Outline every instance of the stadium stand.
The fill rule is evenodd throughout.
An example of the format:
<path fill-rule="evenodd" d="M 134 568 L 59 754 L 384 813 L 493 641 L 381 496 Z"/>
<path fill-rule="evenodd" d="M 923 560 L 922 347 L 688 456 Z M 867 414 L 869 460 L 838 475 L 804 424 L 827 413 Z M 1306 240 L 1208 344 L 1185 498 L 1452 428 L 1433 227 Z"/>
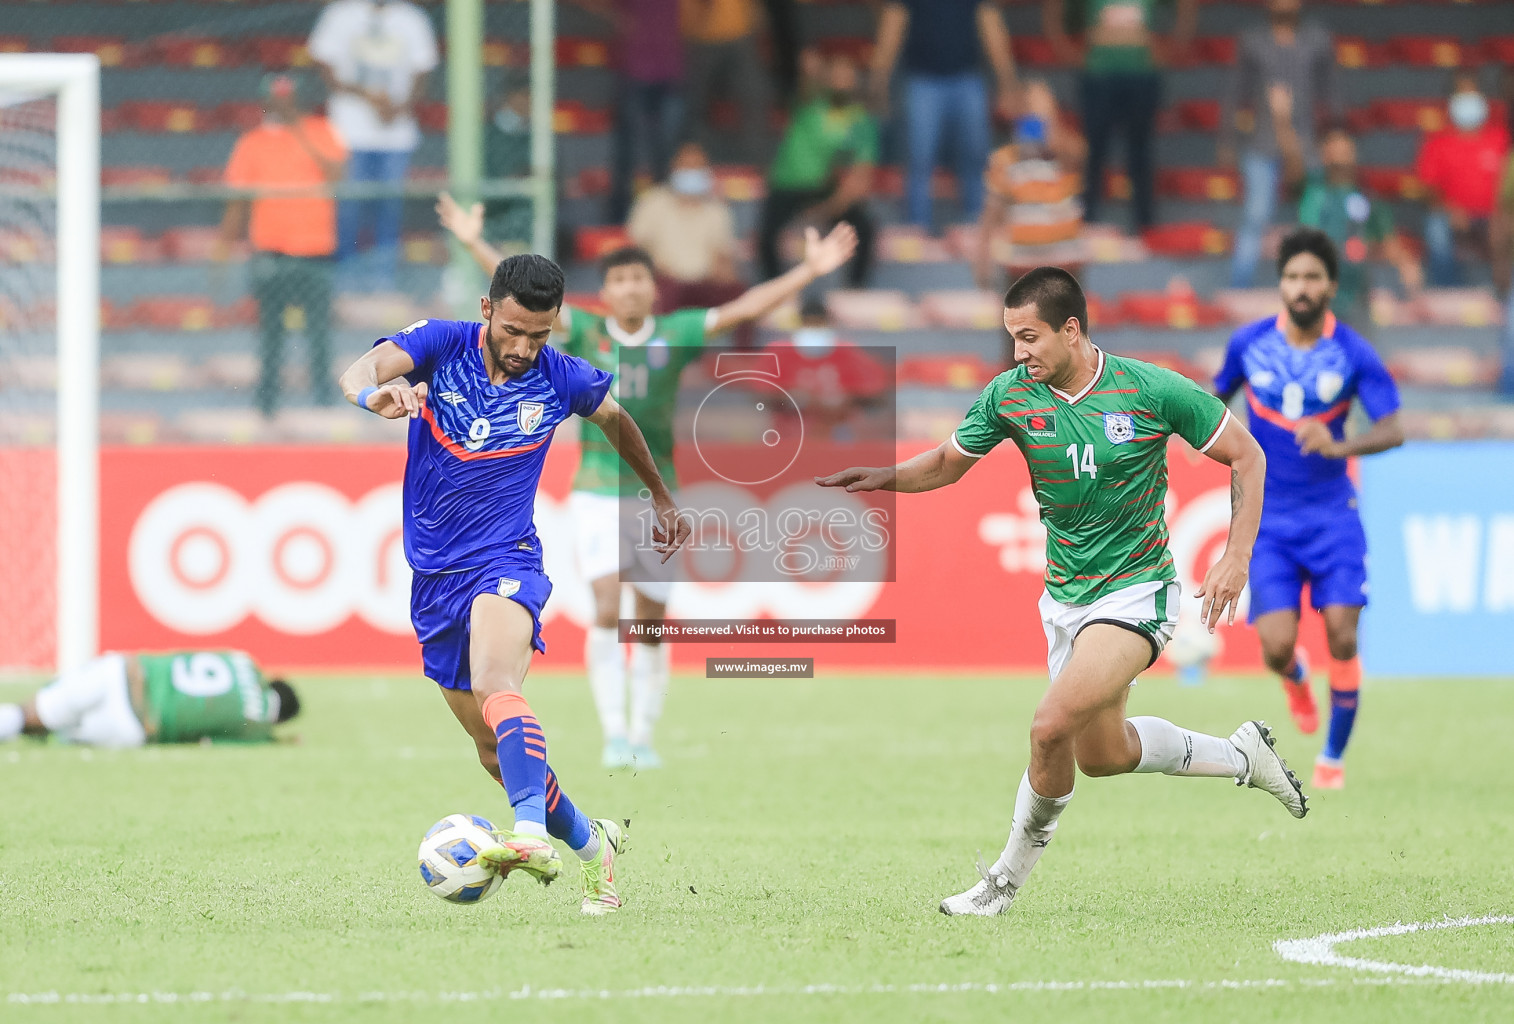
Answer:
<path fill-rule="evenodd" d="M 102 238 L 107 433 L 140 442 L 227 435 L 205 419 L 205 407 L 251 407 L 256 312 L 236 272 L 246 252 L 234 248 L 226 265 L 214 260 L 221 203 L 207 200 L 152 201 L 155 187 L 218 182 L 236 134 L 259 122 L 258 81 L 267 70 L 301 69 L 315 86 L 305 41 L 321 4 L 305 0 L 231 5 L 169 0 L 10 4 L 0 52 L 63 50 L 96 53 L 103 64 L 105 227 Z M 1137 239 L 1097 225 L 1088 230 L 1086 277 L 1099 341 L 1113 350 L 1146 355 L 1202 379 L 1231 326 L 1272 311 L 1272 292 L 1225 292 L 1229 243 L 1238 218 L 1236 174 L 1215 166 L 1220 92 L 1238 32 L 1258 17 L 1254 4 L 1210 0 L 1201 9 L 1200 32 L 1189 61 L 1169 71 L 1158 139 L 1159 226 Z M 1411 169 L 1421 132 L 1443 126 L 1448 68 L 1514 65 L 1507 5 L 1491 2 L 1444 3 L 1420 0 L 1385 3 L 1337 1 L 1308 7 L 1335 35 L 1348 123 L 1357 137 L 1365 187 L 1391 206 L 1401 230 L 1415 238 L 1422 215 Z M 935 433 L 1002 359 L 995 297 L 974 291 L 969 256 L 975 229 L 961 226 L 935 238 L 902 225 L 901 177 L 895 165 L 880 169 L 872 203 L 882 226 L 874 291 L 831 291 L 827 299 L 839 328 L 855 339 L 899 347 L 902 425 Z M 1431 436 L 1455 436 L 1481 422 L 1492 432 L 1514 434 L 1514 416 L 1468 416 L 1468 403 L 1492 409 L 1500 312 L 1482 267 L 1471 288 L 1407 303 L 1394 296 L 1392 271 L 1375 270 L 1372 335 L 1408 387 L 1412 428 Z M 558 10 L 556 130 L 562 237 L 569 239 L 570 289 L 591 298 L 598 287 L 592 261 L 626 240 L 621 226 L 602 224 L 608 182 L 611 77 L 606 26 L 573 5 Z M 447 251 L 426 201 L 406 203 L 401 291 L 383 311 L 400 323 L 438 296 Z M 815 0 L 801 5 L 801 34 L 827 52 L 870 53 L 874 14 L 862 0 Z M 1003 10 L 1023 72 L 1044 75 L 1065 101 L 1075 86 L 1041 35 L 1039 4 L 1012 1 Z M 526 65 L 525 22 L 506 1 L 489 3 L 485 57 L 491 94 Z M 446 180 L 444 76 L 434 75 L 417 115 L 425 137 L 410 166 L 412 183 Z M 716 185 L 735 208 L 738 231 L 749 237 L 763 193 L 762 168 L 721 163 Z M 231 436 L 340 439 L 353 429 L 337 418 L 297 410 L 288 424 L 266 425 L 249 413 Z M 335 350 L 344 356 L 368 344 L 379 323 L 373 311 L 338 302 Z M 0 238 L 0 249 L 12 261 L 46 257 L 32 240 Z M 954 199 L 950 177 L 939 173 L 934 191 L 941 221 L 951 222 Z M 791 309 L 775 315 L 763 334 L 776 338 L 794 321 Z M 1109 183 L 1114 196 L 1128 196 L 1128 182 L 1117 174 Z M 156 399 L 151 416 L 138 410 L 144 393 Z M 440 6 L 425 5 L 440 26 Z"/>

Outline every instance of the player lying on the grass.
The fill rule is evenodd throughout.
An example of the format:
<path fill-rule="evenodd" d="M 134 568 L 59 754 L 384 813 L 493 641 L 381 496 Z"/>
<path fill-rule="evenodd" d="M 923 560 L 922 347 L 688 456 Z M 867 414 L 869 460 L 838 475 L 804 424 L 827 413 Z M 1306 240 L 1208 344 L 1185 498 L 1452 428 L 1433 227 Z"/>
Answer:
<path fill-rule="evenodd" d="M 171 743 L 207 741 L 271 742 L 273 726 L 296 716 L 300 704 L 293 689 L 282 679 L 267 680 L 249 656 L 237 651 L 187 651 L 163 653 L 107 653 L 61 675 L 22 704 L 0 703 L 0 742 L 24 734 L 41 737 L 51 734 L 69 742 L 105 747 L 137 747 L 149 743 Z"/>
<path fill-rule="evenodd" d="M 727 304 L 712 309 L 687 309 L 653 317 L 657 294 L 652 257 L 634 246 L 609 253 L 603 260 L 600 298 L 610 313 L 606 317 L 564 305 L 554 328 L 566 337 L 560 348 L 614 375 L 629 366 L 631 380 L 614 382 L 614 396 L 641 427 L 663 478 L 676 490 L 673 454 L 679 376 L 700 354 L 707 339 L 767 315 L 816 280 L 843 266 L 855 252 L 858 237 L 851 226 L 842 222 L 823 238 L 813 229 L 807 230 L 803 261 L 783 275 L 753 287 Z M 638 500 L 621 492 L 621 471 L 616 451 L 597 427 L 584 427 L 580 467 L 574 479 L 570 501 L 580 572 L 591 582 L 596 617 L 586 636 L 585 661 L 604 736 L 603 763 L 606 768 L 654 768 L 662 764 L 652 745 L 653 729 L 663 709 L 669 674 L 668 650 L 656 639 L 629 645 L 630 714 L 628 722 L 626 657 L 618 637 L 623 575 L 635 567 L 633 587 L 636 619 L 664 620 L 673 577 L 633 536 L 638 516 L 620 502 Z M 480 203 L 465 211 L 443 192 L 436 207 L 441 224 L 453 233 L 488 273 L 499 263 L 502 255 L 482 238 L 483 210 Z"/>
<path fill-rule="evenodd" d="M 689 534 L 636 424 L 609 395 L 611 374 L 545 346 L 565 294 L 562 270 L 543 256 L 526 254 L 499 262 L 481 305 L 483 323 L 425 319 L 379 341 L 340 377 L 345 395 L 356 405 L 389 419 L 410 418 L 405 481 L 404 548 L 413 576 L 411 612 L 427 677 L 436 682 L 453 713 L 475 742 L 482 765 L 504 786 L 516 818 L 513 830 L 496 833 L 501 845 L 480 854 L 498 872 L 522 869 L 545 883 L 559 876 L 562 861 L 547 836 L 561 838 L 581 858 L 585 914 L 607 914 L 619 908 L 612 863 L 624 837 L 612 820 L 590 820 L 569 801 L 547 761 L 544 733 L 522 692 L 533 651 L 545 651 L 539 619 L 551 589 L 533 519 L 534 501 L 553 429 L 574 414 L 596 425 L 649 491 L 656 517 L 652 544 L 665 560 Z"/>
<path fill-rule="evenodd" d="M 990 382 L 947 443 L 894 467 L 849 468 L 816 481 L 854 491 L 922 492 L 954 483 L 1002 441 L 1011 441 L 1025 457 L 1047 535 L 1046 590 L 1038 605 L 1048 646 L 1050 684 L 1032 719 L 1030 765 L 1019 786 L 1008 844 L 991 867 L 979 864 L 982 881 L 939 906 L 945 915 L 996 915 L 1007 910 L 1049 841 L 1073 793 L 1076 769 L 1091 777 L 1140 772 L 1224 778 L 1271 793 L 1297 818 L 1307 812 L 1299 783 L 1276 752 L 1264 722 L 1244 722 L 1228 739 L 1198 733 L 1154 717 L 1125 718 L 1126 704 L 1134 677 L 1153 664 L 1176 627 L 1179 594 L 1164 514 L 1167 485 L 1167 438 L 1174 433 L 1231 471 L 1232 518 L 1226 549 L 1200 585 L 1201 617 L 1208 628 L 1233 620 L 1260 518 L 1265 459 L 1260 448 L 1217 398 L 1172 371 L 1102 352 L 1086 335 L 1087 302 L 1075 277 L 1060 268 L 1040 267 L 1018 279 L 1006 294 L 1004 319 L 1019 364 Z"/>
<path fill-rule="evenodd" d="M 1395 448 L 1403 443 L 1397 386 L 1368 340 L 1337 319 L 1330 309 L 1338 284 L 1338 252 L 1327 234 L 1308 227 L 1295 229 L 1281 243 L 1278 258 L 1283 313 L 1243 327 L 1233 334 L 1214 388 L 1225 401 L 1244 386 L 1252 431 L 1267 455 L 1264 511 L 1251 564 L 1249 619 L 1256 627 L 1267 665 L 1281 676 L 1294 721 L 1306 735 L 1316 731 L 1319 717 L 1302 648 L 1297 647 L 1302 583 L 1309 582 L 1311 603 L 1324 619 L 1331 662 L 1328 670 L 1331 712 L 1326 742 L 1315 764 L 1314 787 L 1336 789 L 1344 787 L 1343 756 L 1356 716 L 1361 669 L 1357 655 L 1357 621 L 1367 601 L 1366 540 L 1346 460 Z M 1374 422 L 1368 430 L 1348 440 L 1345 427 L 1354 397 Z"/>

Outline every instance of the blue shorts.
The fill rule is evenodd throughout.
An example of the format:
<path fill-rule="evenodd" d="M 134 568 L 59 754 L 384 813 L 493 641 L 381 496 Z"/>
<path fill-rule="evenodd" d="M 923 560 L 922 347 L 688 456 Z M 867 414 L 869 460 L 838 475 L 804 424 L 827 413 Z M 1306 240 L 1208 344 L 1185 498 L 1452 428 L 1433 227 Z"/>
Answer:
<path fill-rule="evenodd" d="M 543 654 L 547 650 L 541 636 L 541 614 L 553 586 L 543 571 L 539 552 L 512 553 L 497 559 L 484 568 L 447 573 L 415 574 L 412 580 L 411 615 L 417 638 L 421 642 L 425 675 L 443 688 L 471 690 L 470 650 L 471 608 L 477 595 L 496 594 L 514 600 L 531 614 L 533 623 L 532 646 Z"/>
<path fill-rule="evenodd" d="M 1311 591 L 1311 604 L 1316 610 L 1333 605 L 1361 607 L 1367 605 L 1366 537 L 1353 500 L 1350 504 L 1323 506 L 1271 514 L 1264 512 L 1250 567 L 1250 591 L 1249 620 L 1274 611 L 1300 609 L 1301 587 L 1307 580 Z"/>

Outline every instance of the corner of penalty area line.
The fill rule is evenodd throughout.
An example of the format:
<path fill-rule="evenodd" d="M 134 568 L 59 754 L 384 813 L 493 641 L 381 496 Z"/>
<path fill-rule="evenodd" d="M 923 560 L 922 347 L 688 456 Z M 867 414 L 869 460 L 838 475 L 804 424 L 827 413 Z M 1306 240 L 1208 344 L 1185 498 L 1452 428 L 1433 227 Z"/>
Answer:
<path fill-rule="evenodd" d="M 1514 926 L 1514 915 L 1485 915 L 1478 917 L 1447 918 L 1439 921 L 1406 923 L 1334 933 L 1327 933 L 1309 938 L 1279 940 L 1273 943 L 1273 950 L 1286 961 L 1312 966 L 1336 967 L 1387 975 L 1472 984 L 1514 984 L 1514 973 L 1497 973 L 1445 967 L 1427 964 L 1410 964 L 1348 956 L 1338 950 L 1338 946 L 1361 940 L 1386 938 L 1422 932 L 1484 926 Z"/>

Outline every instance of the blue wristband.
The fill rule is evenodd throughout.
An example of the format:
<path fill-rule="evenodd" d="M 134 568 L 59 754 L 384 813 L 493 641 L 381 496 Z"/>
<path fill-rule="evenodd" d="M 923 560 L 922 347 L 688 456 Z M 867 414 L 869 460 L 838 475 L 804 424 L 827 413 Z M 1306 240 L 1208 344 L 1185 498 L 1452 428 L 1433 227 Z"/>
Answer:
<path fill-rule="evenodd" d="M 371 412 L 373 411 L 368 404 L 370 398 L 378 389 L 372 385 L 361 390 L 357 395 L 356 404 L 361 408 Z"/>

